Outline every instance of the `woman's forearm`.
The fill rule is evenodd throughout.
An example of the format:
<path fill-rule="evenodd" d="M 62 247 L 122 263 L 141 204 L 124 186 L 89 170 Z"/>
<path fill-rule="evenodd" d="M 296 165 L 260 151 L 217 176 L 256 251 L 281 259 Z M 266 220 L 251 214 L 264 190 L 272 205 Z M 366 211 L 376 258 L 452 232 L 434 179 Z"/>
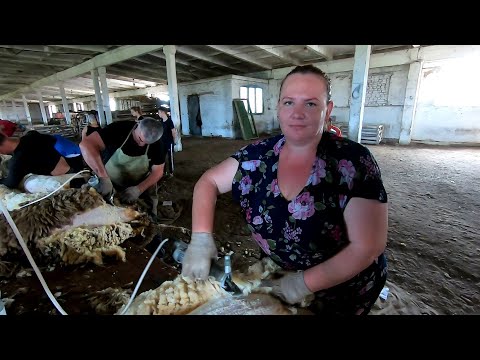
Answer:
<path fill-rule="evenodd" d="M 192 232 L 207 232 L 212 233 L 213 231 L 215 209 L 218 191 L 216 184 L 209 177 L 207 172 L 198 181 L 195 186 L 193 195 L 192 216 Z"/>
<path fill-rule="evenodd" d="M 366 248 L 356 244 L 350 243 L 345 248 L 328 260 L 309 269 L 304 272 L 304 280 L 307 287 L 313 292 L 324 290 L 349 280 L 372 264 L 377 257 L 383 252 L 378 249 Z"/>

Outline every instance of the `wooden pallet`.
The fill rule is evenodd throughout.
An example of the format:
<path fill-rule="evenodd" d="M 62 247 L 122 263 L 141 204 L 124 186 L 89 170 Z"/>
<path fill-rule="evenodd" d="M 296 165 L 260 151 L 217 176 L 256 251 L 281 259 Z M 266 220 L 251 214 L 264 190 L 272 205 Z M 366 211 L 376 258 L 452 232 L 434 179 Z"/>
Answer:
<path fill-rule="evenodd" d="M 384 125 L 362 125 L 361 144 L 380 144 L 383 138 Z M 348 123 L 336 123 L 335 125 L 341 129 L 343 137 L 348 137 Z"/>

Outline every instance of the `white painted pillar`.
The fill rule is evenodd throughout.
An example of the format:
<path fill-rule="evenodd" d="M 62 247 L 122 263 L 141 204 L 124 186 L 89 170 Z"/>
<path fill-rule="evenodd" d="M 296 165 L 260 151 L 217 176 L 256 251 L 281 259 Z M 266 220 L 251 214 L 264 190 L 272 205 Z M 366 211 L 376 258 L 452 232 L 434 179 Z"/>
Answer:
<path fill-rule="evenodd" d="M 354 59 L 354 66 L 352 80 L 352 87 L 350 107 L 348 138 L 359 143 L 361 142 L 361 135 L 363 120 L 365 98 L 367 85 L 369 64 L 371 49 L 371 45 L 356 45 Z"/>
<path fill-rule="evenodd" d="M 30 125 L 32 125 L 32 120 L 28 105 L 27 99 L 26 99 L 25 95 L 22 94 L 22 98 L 25 110 L 27 120 Z"/>
<path fill-rule="evenodd" d="M 6 100 L 3 100 L 2 103 L 3 104 L 2 119 L 8 119 L 8 113 L 6 104 Z"/>
<path fill-rule="evenodd" d="M 98 70 L 94 68 L 91 72 L 92 79 L 95 91 L 95 96 L 97 108 L 99 122 L 101 127 L 104 127 L 106 123 L 104 114 L 103 109 L 103 105 L 98 78 Z"/>
<path fill-rule="evenodd" d="M 11 120 L 14 121 L 19 121 L 19 119 L 18 115 L 16 111 L 16 104 L 14 100 L 11 100 L 12 107 Z"/>
<path fill-rule="evenodd" d="M 411 143 L 411 136 L 413 127 L 419 88 L 421 80 L 421 75 L 423 64 L 420 60 L 419 62 L 410 63 L 410 66 L 407 81 L 403 112 L 402 117 L 400 138 L 399 139 L 399 144 L 403 145 L 407 145 Z"/>
<path fill-rule="evenodd" d="M 93 101 L 90 101 L 89 110 L 94 110 L 95 108 L 95 101 L 91 100 Z"/>
<path fill-rule="evenodd" d="M 111 125 L 112 121 L 112 115 L 110 106 L 110 102 L 108 89 L 108 85 L 106 79 L 106 68 L 104 67 L 100 67 L 99 66 L 98 71 L 100 78 L 102 96 L 103 106 L 103 110 L 105 111 L 106 119 L 106 123 Z"/>
<path fill-rule="evenodd" d="M 182 152 L 181 133 L 181 127 L 179 105 L 178 89 L 177 85 L 176 68 L 175 55 L 176 49 L 174 45 L 167 45 L 163 47 L 163 51 L 165 55 L 167 71 L 168 90 L 170 99 L 170 107 L 171 117 L 175 127 L 177 131 L 177 150 Z"/>
<path fill-rule="evenodd" d="M 44 125 L 48 125 L 48 120 L 45 109 L 45 105 L 44 104 L 42 95 L 40 91 L 37 91 L 37 95 L 39 100 L 39 104 L 42 116 L 42 118 Z"/>
<path fill-rule="evenodd" d="M 50 116 L 50 118 L 53 118 L 54 116 L 53 109 L 53 105 L 49 105 L 48 108 Z"/>
<path fill-rule="evenodd" d="M 66 122 L 69 126 L 71 123 L 70 110 L 69 112 L 68 104 L 66 96 L 63 82 L 61 82 L 59 86 L 60 90 L 61 98 L 62 96 L 62 101 L 63 109 L 66 121 Z"/>

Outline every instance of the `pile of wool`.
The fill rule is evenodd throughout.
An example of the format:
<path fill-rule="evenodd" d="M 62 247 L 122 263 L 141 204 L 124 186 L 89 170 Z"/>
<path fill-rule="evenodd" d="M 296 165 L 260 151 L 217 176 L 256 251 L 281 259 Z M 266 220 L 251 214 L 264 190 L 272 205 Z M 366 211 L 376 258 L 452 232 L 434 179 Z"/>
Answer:
<path fill-rule="evenodd" d="M 261 286 L 262 280 L 271 279 L 274 274 L 280 274 L 282 270 L 275 262 L 268 257 L 266 257 L 250 266 L 245 273 L 237 270 L 232 273 L 232 280 L 237 285 L 244 295 L 247 295 L 253 292 L 262 293 L 270 293 L 271 288 Z"/>
<path fill-rule="evenodd" d="M 0 178 L 3 178 L 8 176 L 8 170 L 9 160 L 10 160 L 12 156 L 10 155 L 8 155 L 0 154 Z"/>
<path fill-rule="evenodd" d="M 272 287 L 268 285 L 271 284 L 271 280 L 278 278 L 287 272 L 284 270 L 268 257 L 266 257 L 261 260 L 249 266 L 246 272 L 234 271 L 232 274 L 232 279 L 245 296 L 251 294 L 270 294 L 272 291 Z M 300 302 L 299 307 L 302 308 L 308 307 L 314 299 L 314 294 L 308 296 Z"/>
<path fill-rule="evenodd" d="M 129 238 L 135 235 L 134 231 L 129 223 L 118 223 L 116 224 L 105 225 L 94 227 L 86 227 L 82 226 L 59 232 L 45 238 L 37 240 L 36 245 L 43 255 L 50 258 L 54 261 L 59 258 L 66 264 L 77 264 L 81 263 L 92 262 L 98 265 L 103 265 L 103 255 L 109 256 L 113 256 L 122 261 L 126 261 L 125 251 L 119 245 Z"/>
<path fill-rule="evenodd" d="M 96 314 L 103 315 L 109 315 L 113 314 L 122 306 L 126 305 L 130 298 L 132 292 L 130 289 L 116 288 L 109 287 L 99 291 L 97 291 L 88 297 L 88 301 L 90 305 L 95 311 Z"/>

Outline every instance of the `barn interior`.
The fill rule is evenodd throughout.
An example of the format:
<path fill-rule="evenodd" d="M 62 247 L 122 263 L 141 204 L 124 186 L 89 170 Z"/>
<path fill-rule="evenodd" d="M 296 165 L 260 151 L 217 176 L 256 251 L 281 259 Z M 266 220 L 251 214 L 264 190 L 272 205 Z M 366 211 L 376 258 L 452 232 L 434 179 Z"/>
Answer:
<path fill-rule="evenodd" d="M 158 217 L 149 216 L 141 199 L 132 205 L 105 198 L 86 182 L 96 173 L 88 165 L 82 174 L 42 175 L 28 174 L 17 188 L 0 185 L 3 214 L 0 219 L 0 311 L 8 315 L 41 314 L 113 315 L 132 314 L 182 315 L 187 314 L 307 314 L 308 306 L 286 304 L 258 284 L 279 269 L 262 254 L 262 248 L 253 239 L 239 205 L 229 192 L 218 196 L 213 231 L 219 267 L 226 271 L 225 260 L 231 260 L 233 282 L 242 294 L 233 296 L 214 278 L 200 285 L 181 277 L 182 266 L 174 254 L 178 247 L 191 242 L 193 190 L 201 176 L 243 147 L 283 133 L 277 112 L 282 80 L 297 66 L 314 65 L 327 74 L 331 81 L 332 123 L 341 130 L 343 137 L 366 146 L 377 161 L 388 198 L 388 232 L 385 253 L 388 264 L 387 281 L 369 314 L 374 315 L 435 315 L 478 314 L 480 305 L 479 208 L 480 166 L 480 98 L 475 87 L 480 80 L 479 45 L 0 45 L 0 129 L 8 138 L 20 139 L 31 131 L 60 136 L 78 145 L 94 112 L 100 129 L 119 122 L 135 120 L 130 109 L 139 106 L 144 116 L 160 120 L 158 109 L 167 109 L 177 133 L 170 161 L 173 165 L 172 174 L 162 176 L 158 183 Z M 1 153 L 0 176 L 7 177 L 12 155 Z"/>

